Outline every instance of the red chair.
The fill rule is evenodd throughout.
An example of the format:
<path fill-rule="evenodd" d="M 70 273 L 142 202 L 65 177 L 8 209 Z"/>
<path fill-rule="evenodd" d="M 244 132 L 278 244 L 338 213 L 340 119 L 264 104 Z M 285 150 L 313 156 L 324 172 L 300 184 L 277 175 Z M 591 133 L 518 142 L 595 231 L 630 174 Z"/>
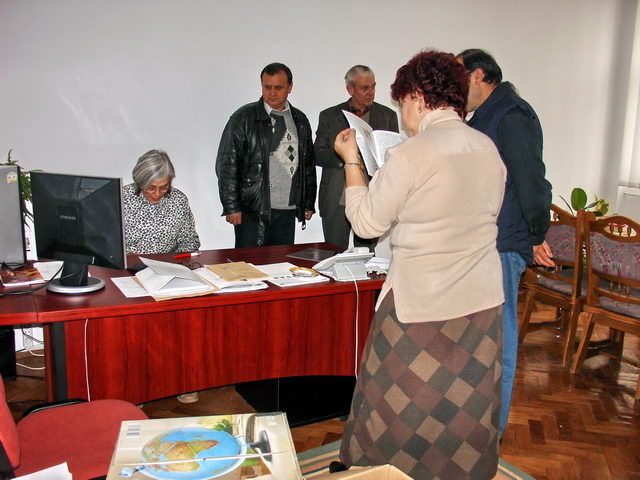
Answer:
<path fill-rule="evenodd" d="M 16 424 L 6 401 L 4 385 L 0 380 L 0 478 L 24 475 L 66 462 L 75 480 L 89 479 L 106 475 L 114 450 L 121 422 L 125 420 L 143 420 L 148 418 L 139 408 L 132 404 L 121 400 L 100 400 L 53 407 L 38 410 L 26 416 Z"/>
<path fill-rule="evenodd" d="M 578 318 L 585 300 L 586 284 L 583 280 L 582 246 L 583 242 L 582 228 L 584 213 L 581 209 L 576 216 L 552 204 L 552 219 L 545 238 L 553 253 L 553 259 L 556 264 L 555 269 L 534 265 L 529 268 L 523 284 L 526 292 L 524 311 L 519 324 L 519 341 L 522 342 L 527 332 L 530 319 L 536 300 L 561 310 L 563 320 L 566 330 L 562 362 L 563 367 L 567 365 L 574 351 L 574 344 Z"/>
<path fill-rule="evenodd" d="M 617 337 L 619 342 L 616 351 L 604 353 L 624 361 L 629 361 L 622 357 L 622 343 L 626 332 L 640 337 L 640 224 L 628 218 L 619 216 L 597 218 L 590 213 L 585 222 L 585 231 L 587 259 L 588 289 L 584 310 L 587 314 L 585 330 L 571 369 L 571 373 L 576 373 L 581 366 L 585 358 L 593 330 L 597 323 L 612 328 L 612 338 Z M 640 377 L 639 377 L 635 395 L 635 399 L 640 399 Z M 628 363 L 638 365 L 633 360 Z"/>

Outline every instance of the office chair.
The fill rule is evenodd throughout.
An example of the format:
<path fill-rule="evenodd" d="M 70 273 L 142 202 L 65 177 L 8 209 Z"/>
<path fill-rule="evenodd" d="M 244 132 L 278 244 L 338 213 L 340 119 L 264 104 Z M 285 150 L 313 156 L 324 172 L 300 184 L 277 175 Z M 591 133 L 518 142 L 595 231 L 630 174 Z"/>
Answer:
<path fill-rule="evenodd" d="M 106 475 L 114 450 L 121 422 L 125 420 L 143 420 L 148 418 L 139 408 L 132 404 L 121 400 L 101 400 L 56 406 L 39 407 L 15 423 L 6 400 L 4 385 L 0 376 L 0 478 L 11 478 L 24 475 L 66 462 L 75 480 L 84 480 Z"/>

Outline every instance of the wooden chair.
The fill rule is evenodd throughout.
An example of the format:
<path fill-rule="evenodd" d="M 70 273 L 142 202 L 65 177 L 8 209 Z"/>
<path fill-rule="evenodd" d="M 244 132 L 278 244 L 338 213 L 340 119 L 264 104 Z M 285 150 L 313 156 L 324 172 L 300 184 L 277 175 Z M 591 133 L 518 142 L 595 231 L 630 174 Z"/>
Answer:
<path fill-rule="evenodd" d="M 556 267 L 552 269 L 541 266 L 531 266 L 525 274 L 524 287 L 526 293 L 524 311 L 519 323 L 519 341 L 522 342 L 527 332 L 530 319 L 536 301 L 554 306 L 562 312 L 563 323 L 566 327 L 566 332 L 562 363 L 563 367 L 567 365 L 574 350 L 575 335 L 578 322 L 578 318 L 585 300 L 586 284 L 583 280 L 583 264 L 582 247 L 583 243 L 582 226 L 584 214 L 582 210 L 575 216 L 555 205 L 551 205 L 552 219 L 545 238 L 551 249 Z"/>
<path fill-rule="evenodd" d="M 620 333 L 619 337 L 619 351 L 608 354 L 627 362 L 622 356 L 622 344 L 625 332 L 640 337 L 640 224 L 628 218 L 619 216 L 597 218 L 589 213 L 585 222 L 588 286 L 586 302 L 583 310 L 588 314 L 585 330 L 571 369 L 571 373 L 576 373 L 583 363 L 595 324 L 607 326 Z M 640 399 L 640 376 L 634 398 Z M 638 363 L 630 361 L 633 365 Z"/>

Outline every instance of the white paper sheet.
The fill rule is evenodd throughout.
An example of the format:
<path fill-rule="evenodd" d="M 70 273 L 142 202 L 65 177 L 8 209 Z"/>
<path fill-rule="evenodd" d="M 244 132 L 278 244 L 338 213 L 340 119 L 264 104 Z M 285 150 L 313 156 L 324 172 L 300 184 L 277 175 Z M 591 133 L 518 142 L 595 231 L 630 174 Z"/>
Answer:
<path fill-rule="evenodd" d="M 66 462 L 61 464 L 51 467 L 26 475 L 14 478 L 14 480 L 72 480 L 72 476 L 69 470 Z"/>
<path fill-rule="evenodd" d="M 136 277 L 130 276 L 125 277 L 120 277 L 110 278 L 113 282 L 120 290 L 126 298 L 136 298 L 140 297 L 151 296 L 139 283 L 136 279 Z"/>
<path fill-rule="evenodd" d="M 56 274 L 56 278 L 59 278 L 63 270 L 58 271 L 63 264 L 63 261 L 51 261 L 49 262 L 35 262 L 34 267 L 39 271 L 43 278 L 47 281 L 52 279 Z"/>

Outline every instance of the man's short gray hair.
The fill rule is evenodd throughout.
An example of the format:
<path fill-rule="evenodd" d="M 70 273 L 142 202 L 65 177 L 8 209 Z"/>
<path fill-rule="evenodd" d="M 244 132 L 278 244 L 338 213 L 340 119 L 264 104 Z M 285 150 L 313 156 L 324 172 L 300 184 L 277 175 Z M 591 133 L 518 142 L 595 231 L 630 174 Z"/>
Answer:
<path fill-rule="evenodd" d="M 345 85 L 355 85 L 355 78 L 357 75 L 366 76 L 371 76 L 375 74 L 368 66 L 362 65 L 355 65 L 348 70 L 345 76 Z"/>
<path fill-rule="evenodd" d="M 147 152 L 139 158 L 132 172 L 132 176 L 137 189 L 141 191 L 146 189 L 152 184 L 162 180 L 168 176 L 171 182 L 175 176 L 175 170 L 166 152 L 154 149 Z"/>

